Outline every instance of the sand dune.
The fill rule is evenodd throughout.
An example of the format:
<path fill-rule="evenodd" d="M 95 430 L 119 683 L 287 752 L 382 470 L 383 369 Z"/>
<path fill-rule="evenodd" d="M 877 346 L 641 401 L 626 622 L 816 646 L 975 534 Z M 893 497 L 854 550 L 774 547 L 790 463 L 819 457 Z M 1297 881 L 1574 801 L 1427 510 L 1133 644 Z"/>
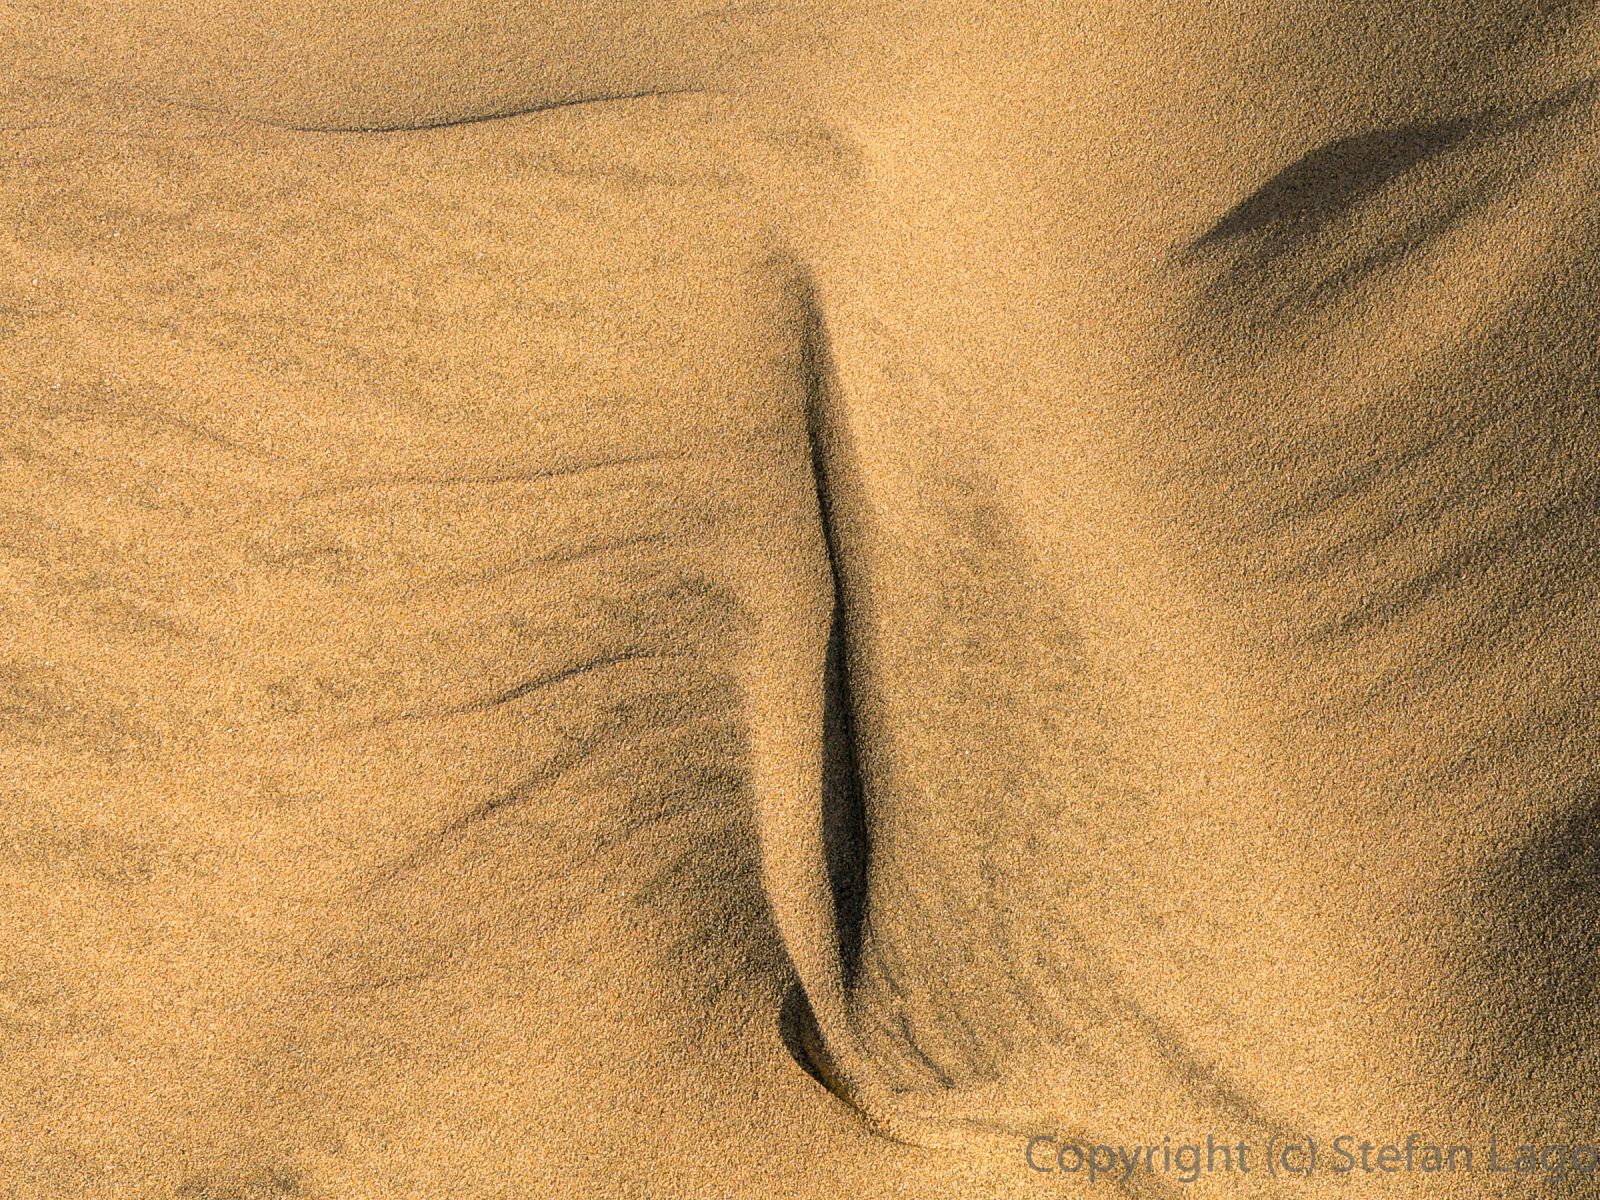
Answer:
<path fill-rule="evenodd" d="M 0 908 L 0 1195 L 26 1200 L 318 1197 L 1004 1197 L 1088 1191 L 1135 1196 L 1600 1196 L 1600 929 L 1595 772 L 1600 425 L 1596 413 L 1597 103 L 1585 6 L 1428 4 L 904 11 L 892 6 L 252 8 L 10 6 L 0 88 L 0 504 L 6 609 L 0 704 L 6 900 Z"/>

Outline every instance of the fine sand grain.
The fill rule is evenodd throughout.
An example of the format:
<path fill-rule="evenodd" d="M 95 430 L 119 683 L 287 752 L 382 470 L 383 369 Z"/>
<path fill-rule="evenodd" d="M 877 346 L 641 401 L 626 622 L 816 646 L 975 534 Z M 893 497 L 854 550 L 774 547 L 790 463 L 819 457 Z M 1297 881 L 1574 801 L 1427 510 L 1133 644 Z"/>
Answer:
<path fill-rule="evenodd" d="M 1085 1193 L 1142 1197 L 1600 1197 L 1600 356 L 1600 73 L 1589 5 L 1532 3 L 969 6 L 360 6 L 0 5 L 0 1197 L 5 1200 L 992 1199 Z"/>

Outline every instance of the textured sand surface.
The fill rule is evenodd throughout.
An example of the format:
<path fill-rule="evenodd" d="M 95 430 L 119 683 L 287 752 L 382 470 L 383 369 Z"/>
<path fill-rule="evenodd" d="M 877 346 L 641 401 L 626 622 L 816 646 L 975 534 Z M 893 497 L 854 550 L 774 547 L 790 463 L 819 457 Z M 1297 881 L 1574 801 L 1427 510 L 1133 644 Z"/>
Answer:
<path fill-rule="evenodd" d="M 1600 1196 L 1600 1175 L 1490 1170 L 1489 1145 L 1600 1146 L 1600 631 L 1599 84 L 1587 5 L 1337 4 L 904 10 L 888 6 L 255 8 L 151 2 L 116 10 L 0 4 L 0 799 L 0 1197 L 10 1200 L 587 1197 L 1436 1196 Z M 1252 1146 L 1255 1171 L 1130 1170 L 1120 1183 L 1057 1170 L 1061 1145 L 1206 1141 Z M 1472 1170 L 1336 1170 L 1335 1139 L 1403 1141 L 1473 1146 Z M 1313 1138 L 1325 1157 L 1312 1179 L 1267 1174 L 1264 1147 Z"/>

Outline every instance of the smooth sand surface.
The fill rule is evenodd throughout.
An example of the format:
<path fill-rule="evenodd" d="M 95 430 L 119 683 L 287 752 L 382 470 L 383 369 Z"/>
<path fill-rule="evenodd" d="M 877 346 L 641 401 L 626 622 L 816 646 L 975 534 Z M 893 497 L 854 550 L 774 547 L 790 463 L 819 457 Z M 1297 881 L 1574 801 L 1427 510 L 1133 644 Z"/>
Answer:
<path fill-rule="evenodd" d="M 15 36 L 0 52 L 0 560 L 6 605 L 0 661 L 0 1198 L 23 1200 L 638 1197 L 704 1200 L 1046 1196 L 1600 1196 L 1600 1151 L 1516 1172 L 1517 1145 L 1600 1147 L 1600 803 L 1596 789 L 1600 85 L 1584 6 L 1435 4 L 904 11 L 890 6 L 283 8 L 0 6 Z M 1061 1146 L 1205 1143 L 1249 1144 L 1251 1171 L 1130 1164 L 1119 1182 L 1059 1170 Z M 1405 1143 L 1472 1146 L 1471 1168 L 1336 1170 L 1338 1140 Z M 1311 1179 L 1269 1174 L 1265 1150 L 1313 1139 L 1324 1156 Z"/>

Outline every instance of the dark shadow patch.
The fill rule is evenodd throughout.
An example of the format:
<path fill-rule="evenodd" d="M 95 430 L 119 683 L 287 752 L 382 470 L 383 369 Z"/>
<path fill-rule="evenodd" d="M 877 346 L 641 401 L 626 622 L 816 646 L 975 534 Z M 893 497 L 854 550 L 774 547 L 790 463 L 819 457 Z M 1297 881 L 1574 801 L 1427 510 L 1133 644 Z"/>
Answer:
<path fill-rule="evenodd" d="M 808 1049 L 808 1040 L 815 1038 L 816 1022 L 802 988 L 797 983 L 788 988 L 781 1003 L 778 1022 L 778 1031 L 783 1044 L 798 1066 L 818 1085 L 831 1092 L 833 1088 Z"/>
<path fill-rule="evenodd" d="M 1419 121 L 1335 139 L 1313 150 L 1277 174 L 1224 214 L 1215 224 L 1181 251 L 1180 260 L 1252 235 L 1268 239 L 1271 253 L 1283 252 L 1326 226 L 1334 217 L 1426 163 L 1473 140 L 1499 134 L 1519 132 L 1593 98 L 1600 84 L 1585 80 L 1525 107 L 1511 111 L 1489 111 L 1434 121 Z"/>
<path fill-rule="evenodd" d="M 824 733 L 824 763 L 822 785 L 822 814 L 825 863 L 831 892 L 842 974 L 847 987 L 854 982 L 858 971 L 867 900 L 867 881 L 870 845 L 863 791 L 857 765 L 845 654 L 842 614 L 837 607 L 829 641 L 825 681 Z"/>
<path fill-rule="evenodd" d="M 1312 627 L 1306 635 L 1312 645 L 1368 634 L 1375 629 L 1386 628 L 1437 603 L 1443 594 L 1464 589 L 1483 573 L 1500 568 L 1506 558 L 1538 544 L 1554 532 L 1566 533 L 1579 528 L 1600 506 L 1600 483 L 1592 483 L 1578 490 L 1557 496 L 1464 539 L 1444 553 L 1417 562 L 1411 574 L 1365 597 L 1360 603 Z"/>
<path fill-rule="evenodd" d="M 1345 301 L 1370 280 L 1385 277 L 1506 197 L 1535 167 L 1561 151 L 1547 126 L 1594 102 L 1600 84 L 1586 79 L 1529 104 L 1400 125 L 1339 138 L 1315 148 L 1252 191 L 1197 238 L 1175 249 L 1169 262 L 1178 269 L 1195 272 L 1185 339 L 1213 357 L 1219 345 L 1238 344 L 1247 360 L 1269 352 L 1277 337 Z"/>
<path fill-rule="evenodd" d="M 1185 257 L 1243 236 L 1274 230 L 1278 251 L 1327 223 L 1332 215 L 1370 195 L 1427 160 L 1459 144 L 1482 126 L 1478 118 L 1462 118 L 1443 122 L 1418 123 L 1341 138 L 1308 153 L 1239 203 L 1184 251 Z"/>
<path fill-rule="evenodd" d="M 1581 1032 L 1600 1000 L 1600 786 L 1589 784 L 1565 812 L 1541 822 L 1473 874 L 1452 905 L 1462 922 L 1449 932 L 1467 944 L 1442 948 L 1459 965 L 1448 997 L 1453 1006 L 1446 1026 L 1463 1030 L 1462 1066 L 1476 1085 L 1501 1089 L 1511 1082 L 1540 1095 L 1551 1081 L 1573 1079 L 1574 1060 L 1587 1044 Z"/>
<path fill-rule="evenodd" d="M 823 774 L 820 800 L 826 870 L 832 899 L 835 933 L 843 980 L 850 987 L 857 974 L 867 906 L 867 886 L 871 852 L 866 803 L 856 752 L 857 739 L 850 693 L 849 581 L 842 562 L 837 514 L 841 489 L 848 490 L 849 457 L 842 451 L 842 432 L 834 422 L 835 369 L 818 302 L 810 285 L 805 285 L 801 297 L 801 367 L 807 399 L 807 429 L 820 518 L 835 590 L 824 680 Z"/>

